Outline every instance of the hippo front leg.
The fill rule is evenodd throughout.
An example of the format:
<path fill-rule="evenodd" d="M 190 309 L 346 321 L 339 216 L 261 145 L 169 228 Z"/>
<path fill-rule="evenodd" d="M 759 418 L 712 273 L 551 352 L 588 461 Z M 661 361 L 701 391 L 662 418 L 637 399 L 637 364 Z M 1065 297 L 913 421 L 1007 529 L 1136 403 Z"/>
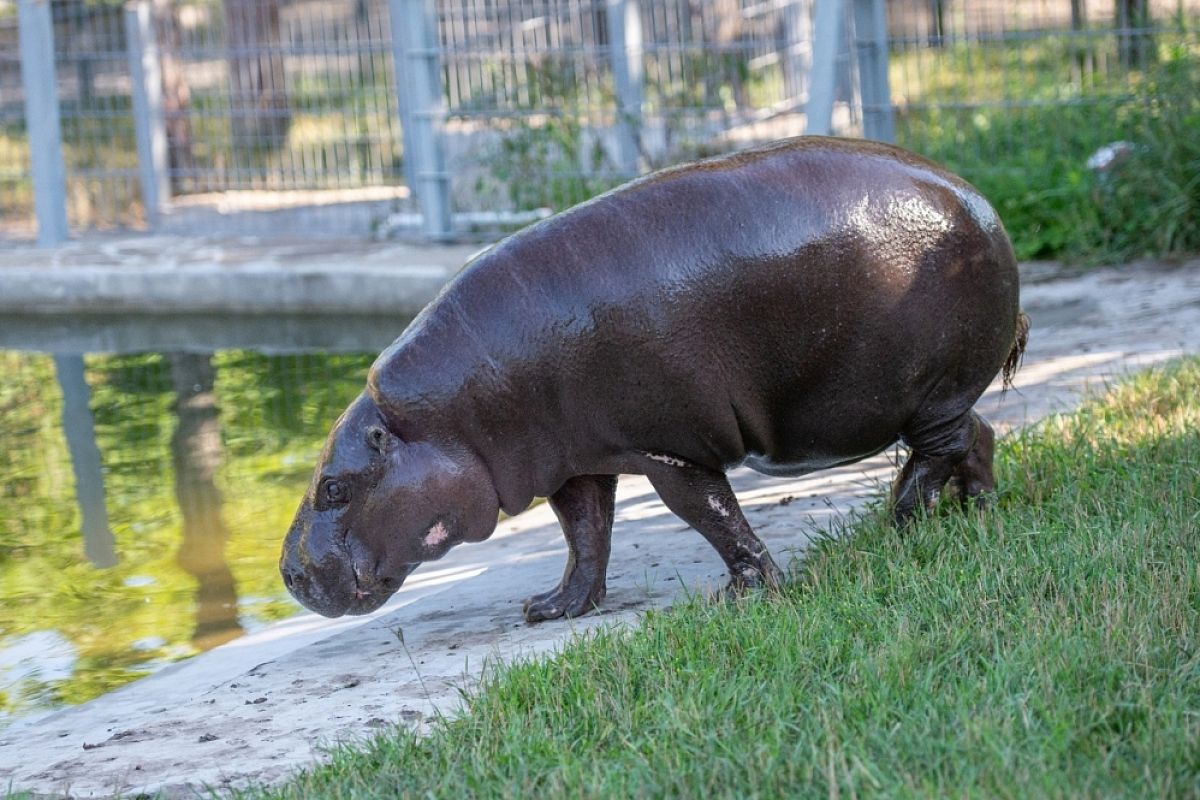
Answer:
<path fill-rule="evenodd" d="M 571 478 L 548 500 L 560 522 L 568 545 L 568 560 L 562 580 L 554 590 L 528 598 L 524 605 L 525 619 L 530 623 L 561 617 L 575 617 L 586 613 L 602 600 L 606 591 L 606 572 L 609 558 L 617 477 L 613 475 L 587 475 Z"/>
<path fill-rule="evenodd" d="M 668 456 L 651 456 L 653 463 L 645 471 L 659 496 L 671 511 L 702 534 L 724 560 L 730 575 L 730 588 L 736 591 L 764 586 L 775 586 L 781 581 L 782 573 L 769 554 L 765 545 L 754 533 L 746 519 L 724 473 Z"/>

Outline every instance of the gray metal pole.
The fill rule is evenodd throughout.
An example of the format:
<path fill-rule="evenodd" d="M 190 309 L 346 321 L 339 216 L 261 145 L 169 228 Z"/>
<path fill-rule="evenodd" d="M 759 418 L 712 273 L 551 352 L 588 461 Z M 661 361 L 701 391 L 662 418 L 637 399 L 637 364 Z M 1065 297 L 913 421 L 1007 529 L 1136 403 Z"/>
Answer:
<path fill-rule="evenodd" d="M 132 111 L 137 144 L 140 182 L 146 221 L 151 227 L 158 224 L 163 203 L 170 197 L 170 182 L 168 170 L 168 144 L 162 98 L 162 79 L 159 53 L 153 20 L 151 3 L 146 0 L 136 0 L 125 7 L 125 23 L 131 79 Z"/>
<path fill-rule="evenodd" d="M 76 498 L 81 514 L 85 554 L 94 565 L 101 568 L 114 566 L 118 560 L 106 510 L 104 478 L 101 455 L 96 443 L 93 418 L 90 406 L 90 389 L 86 381 L 83 357 L 79 355 L 55 355 L 54 359 L 56 374 L 63 398 L 62 423 L 74 473 Z"/>
<path fill-rule="evenodd" d="M 643 66 L 643 40 L 639 0 L 606 0 L 606 21 L 617 109 L 617 151 L 618 169 L 627 176 L 640 173 L 640 132 L 642 116 L 644 73 Z"/>
<path fill-rule="evenodd" d="M 839 46 L 843 32 L 844 12 L 844 0 L 816 0 L 816 9 L 813 29 L 812 66 L 809 84 L 809 97 L 806 107 L 806 134 L 830 135 L 832 131 L 832 117 L 837 81 L 836 69 Z"/>
<path fill-rule="evenodd" d="M 18 0 L 18 31 L 27 134 L 29 143 L 39 246 L 51 246 L 67 240 L 66 188 L 54 55 L 53 26 L 49 0 Z"/>
<path fill-rule="evenodd" d="M 855 39 L 863 114 L 864 135 L 868 138 L 888 142 L 895 141 L 894 113 L 890 96 L 888 65 L 888 36 L 885 6 L 885 0 L 854 0 Z"/>
<path fill-rule="evenodd" d="M 446 169 L 442 128 L 446 110 L 441 78 L 436 10 L 432 0 L 388 0 L 395 76 L 405 152 L 406 174 L 420 206 L 425 234 L 435 240 L 447 239 L 452 233 L 449 184 L 449 175 Z"/>

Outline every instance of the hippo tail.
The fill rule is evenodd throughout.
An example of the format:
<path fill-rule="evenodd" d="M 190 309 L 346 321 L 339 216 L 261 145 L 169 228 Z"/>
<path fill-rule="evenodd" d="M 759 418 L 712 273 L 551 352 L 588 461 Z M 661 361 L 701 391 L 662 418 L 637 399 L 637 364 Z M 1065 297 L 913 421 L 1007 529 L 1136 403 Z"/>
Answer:
<path fill-rule="evenodd" d="M 1030 318 L 1022 311 L 1018 311 L 1014 341 L 1011 349 L 1003 365 L 1002 371 L 1003 379 L 1003 390 L 1013 387 L 1013 379 L 1021 364 L 1027 346 L 1030 326 Z"/>

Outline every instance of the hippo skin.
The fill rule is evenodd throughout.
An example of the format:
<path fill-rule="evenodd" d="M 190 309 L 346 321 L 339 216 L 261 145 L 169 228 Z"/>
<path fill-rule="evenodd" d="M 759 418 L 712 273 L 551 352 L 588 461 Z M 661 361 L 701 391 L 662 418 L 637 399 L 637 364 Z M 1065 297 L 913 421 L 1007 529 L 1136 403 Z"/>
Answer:
<path fill-rule="evenodd" d="M 1018 273 L 1009 240 L 994 210 L 973 187 L 915 154 L 874 142 L 804 137 L 656 172 L 520 231 L 475 257 L 373 363 L 365 390 L 335 423 L 282 550 L 281 573 L 290 591 L 303 605 L 326 616 L 373 612 L 419 564 L 492 534 L 500 511 L 517 515 L 536 497 L 546 496 L 561 523 L 570 552 L 560 585 L 525 601 L 528 622 L 584 614 L 604 598 L 617 474 L 645 474 L 667 507 L 703 535 L 725 561 L 734 589 L 775 583 L 781 572 L 746 521 L 724 472 L 740 463 L 770 475 L 797 475 L 857 461 L 902 441 L 912 450 L 891 491 L 895 520 L 903 524 L 950 484 L 965 502 L 993 491 L 992 430 L 971 408 L 1002 367 L 1008 381 L 1024 347 L 1027 319 L 1019 309 Z"/>

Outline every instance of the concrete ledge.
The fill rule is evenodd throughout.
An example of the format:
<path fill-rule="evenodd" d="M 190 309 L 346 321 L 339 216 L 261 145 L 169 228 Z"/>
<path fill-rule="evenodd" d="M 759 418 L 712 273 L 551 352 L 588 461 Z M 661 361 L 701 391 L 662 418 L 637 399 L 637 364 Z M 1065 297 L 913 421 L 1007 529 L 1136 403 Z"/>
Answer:
<path fill-rule="evenodd" d="M 81 241 L 50 249 L 23 247 L 0 253 L 0 314 L 122 313 L 157 314 L 233 313 L 250 314 L 383 314 L 410 317 L 416 314 L 480 247 L 476 245 L 431 246 L 359 240 L 318 240 L 249 238 L 219 239 L 189 237 L 147 236 Z"/>

